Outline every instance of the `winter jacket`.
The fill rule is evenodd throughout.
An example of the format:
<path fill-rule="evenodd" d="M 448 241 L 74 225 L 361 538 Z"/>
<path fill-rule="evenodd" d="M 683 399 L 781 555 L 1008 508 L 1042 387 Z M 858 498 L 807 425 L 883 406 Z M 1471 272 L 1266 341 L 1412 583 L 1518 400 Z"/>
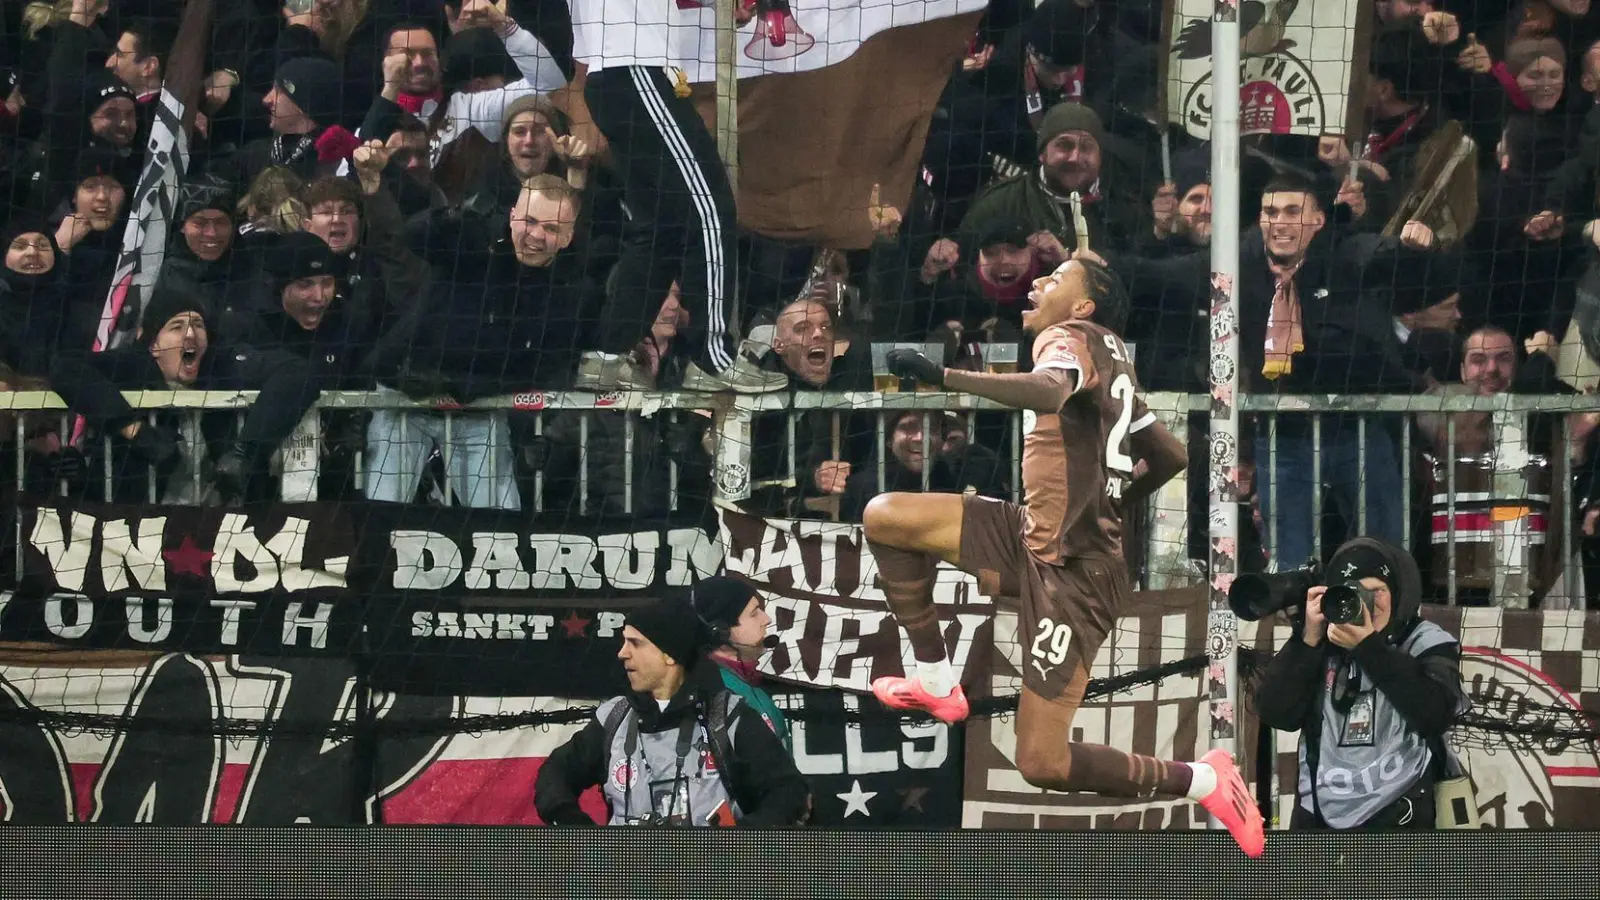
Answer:
<path fill-rule="evenodd" d="M 648 809 L 653 789 L 639 766 L 625 766 L 616 749 L 623 744 L 632 718 L 642 748 L 677 756 L 675 744 L 688 723 L 694 742 L 678 768 L 663 766 L 662 778 L 673 779 L 679 769 L 690 782 L 688 810 L 675 810 L 687 820 L 683 824 L 706 825 L 715 811 L 715 803 L 695 802 L 695 797 L 728 797 L 736 807 L 736 822 L 740 826 L 779 827 L 797 824 L 807 812 L 809 788 L 779 739 L 754 708 L 731 697 L 721 681 L 718 667 L 702 659 L 663 710 L 651 695 L 632 693 L 605 702 L 586 726 L 550 755 L 541 766 L 536 780 L 534 802 L 541 819 L 553 825 L 594 825 L 593 821 L 579 806 L 578 797 L 590 787 L 601 786 L 612 808 L 612 824 L 625 824 L 639 815 L 628 815 L 617 800 L 642 793 L 643 808 Z M 714 704 L 726 704 L 726 743 L 708 737 L 709 711 Z M 628 714 L 608 744 L 608 714 L 620 704 L 627 704 Z M 639 800 L 634 801 L 633 813 L 641 811 Z"/>

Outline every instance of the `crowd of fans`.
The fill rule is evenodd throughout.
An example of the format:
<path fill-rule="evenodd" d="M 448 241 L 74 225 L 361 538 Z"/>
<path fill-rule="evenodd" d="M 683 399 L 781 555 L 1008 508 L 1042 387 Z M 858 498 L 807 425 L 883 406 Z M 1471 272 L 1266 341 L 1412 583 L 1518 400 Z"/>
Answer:
<path fill-rule="evenodd" d="M 674 290 L 657 299 L 625 283 L 632 268 L 617 265 L 630 218 L 620 178 L 550 97 L 575 75 L 568 5 L 550 0 L 239 0 L 216 3 L 192 148 L 156 289 L 139 322 L 138 346 L 93 352 L 183 6 L 181 0 L 42 0 L 4 3 L 0 63 L 8 77 L 0 121 L 6 260 L 0 279 L 0 379 L 9 390 L 55 389 L 82 420 L 78 429 L 49 416 L 24 418 L 26 490 L 129 502 L 209 502 L 271 497 L 270 457 L 322 390 L 363 390 L 450 406 L 536 388 L 677 387 L 693 367 L 681 336 L 697 325 Z M 1367 133 L 1245 138 L 1239 305 L 1241 383 L 1256 394 L 1574 391 L 1555 372 L 1584 341 L 1582 297 L 1600 241 L 1600 17 L 1586 0 L 1376 0 L 1354 74 Z M 793 391 L 872 391 L 874 342 L 939 343 L 950 365 L 983 365 L 979 346 L 1016 346 L 1030 282 L 1078 252 L 1096 255 L 1123 279 L 1135 303 L 1127 334 L 1147 390 L 1207 391 L 1212 198 L 1207 145 L 1159 122 L 1160 0 L 993 0 L 937 107 L 908 208 L 865 207 L 877 240 L 866 250 L 788 246 L 752 233 L 738 236 L 747 355 Z M 549 415 L 539 428 L 515 413 L 384 411 L 325 413 L 321 496 L 522 509 L 537 478 L 543 507 L 578 509 L 583 466 L 587 512 L 605 511 L 646 513 L 710 491 L 710 439 L 698 416 L 647 418 L 634 429 Z M 902 416 L 880 417 L 846 409 L 758 419 L 752 507 L 767 513 L 853 517 L 877 490 L 917 487 L 1011 493 L 1011 429 L 986 417 Z M 1263 543 L 1278 562 L 1292 565 L 1339 540 L 1309 514 L 1316 491 L 1342 527 L 1400 542 L 1404 525 L 1401 419 L 1328 415 L 1249 423 L 1243 449 Z M 1553 476 L 1579 499 L 1572 527 L 1594 530 L 1593 417 L 1571 416 L 1564 448 L 1547 422 L 1530 430 L 1536 457 L 1569 462 Z M 249 413 L 136 415 L 118 391 L 175 387 L 260 390 Z M 1427 523 L 1429 480 L 1449 467 L 1438 427 L 1422 427 L 1415 512 Z M 1193 479 L 1193 556 L 1204 560 L 1204 479 Z M 1492 428 L 1468 422 L 1455 430 L 1478 441 L 1467 453 L 1492 453 Z M 1197 471 L 1207 471 L 1203 441 L 1191 440 Z M 1083 236 L 1067 198 L 1080 196 Z"/>

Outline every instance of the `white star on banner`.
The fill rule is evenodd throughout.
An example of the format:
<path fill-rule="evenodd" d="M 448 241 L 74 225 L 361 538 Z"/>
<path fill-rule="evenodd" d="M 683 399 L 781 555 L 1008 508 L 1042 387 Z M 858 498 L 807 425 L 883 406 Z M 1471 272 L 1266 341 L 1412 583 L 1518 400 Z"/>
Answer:
<path fill-rule="evenodd" d="M 839 798 L 845 802 L 846 806 L 844 816 L 846 818 L 858 811 L 864 816 L 871 817 L 867 804 L 879 792 L 866 792 L 862 790 L 858 779 L 854 780 L 850 791 L 836 794 Z"/>

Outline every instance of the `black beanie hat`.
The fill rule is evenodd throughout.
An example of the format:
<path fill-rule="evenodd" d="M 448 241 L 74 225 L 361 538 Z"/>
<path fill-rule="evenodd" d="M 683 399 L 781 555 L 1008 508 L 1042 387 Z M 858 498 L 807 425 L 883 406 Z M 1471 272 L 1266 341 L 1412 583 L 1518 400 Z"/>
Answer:
<path fill-rule="evenodd" d="M 187 312 L 195 312 L 209 322 L 209 312 L 198 285 L 186 284 L 182 287 L 164 284 L 158 286 L 147 303 L 140 318 L 140 328 L 139 345 L 148 347 L 154 340 L 157 333 L 174 317 Z"/>
<path fill-rule="evenodd" d="M 628 614 L 625 625 L 631 626 L 680 666 L 692 670 L 709 649 L 712 642 L 710 630 L 696 613 L 694 607 L 684 600 L 662 600 L 633 610 Z"/>
<path fill-rule="evenodd" d="M 90 146 L 80 151 L 75 161 L 73 187 L 88 179 L 101 176 L 108 176 L 121 181 L 121 171 L 124 164 L 121 157 L 111 150 L 101 146 Z"/>
<path fill-rule="evenodd" d="M 976 249 L 981 250 L 997 245 L 1004 244 L 1020 248 L 1027 247 L 1032 231 L 1022 219 L 1012 214 L 1001 214 L 990 220 L 979 224 L 975 231 Z"/>
<path fill-rule="evenodd" d="M 305 231 L 277 235 L 264 254 L 263 267 L 274 280 L 276 290 L 298 279 L 327 275 L 338 277 L 344 272 L 343 262 L 320 236 Z"/>
<path fill-rule="evenodd" d="M 447 92 L 457 90 L 472 78 L 502 75 L 509 83 L 522 77 L 501 39 L 491 28 L 478 27 L 465 29 L 451 36 L 445 46 L 442 61 L 442 87 Z"/>
<path fill-rule="evenodd" d="M 1422 591 L 1420 570 L 1411 555 L 1390 543 L 1374 538 L 1362 537 L 1353 539 L 1340 546 L 1330 560 L 1326 569 L 1326 582 L 1333 583 L 1376 577 L 1387 585 L 1391 595 L 1391 615 L 1384 634 L 1392 638 L 1404 633 L 1419 613 Z"/>
<path fill-rule="evenodd" d="M 49 224 L 47 218 L 32 210 L 24 209 L 7 219 L 0 231 L 0 249 L 8 249 L 11 243 L 23 235 L 33 233 L 42 234 L 49 238 L 53 247 L 55 247 L 55 234 L 57 229 Z"/>
<path fill-rule="evenodd" d="M 1210 144 L 1203 144 L 1197 147 L 1188 149 L 1173 155 L 1171 163 L 1171 175 L 1176 188 L 1177 199 L 1181 201 L 1188 193 L 1200 184 L 1208 184 L 1210 180 Z"/>
<path fill-rule="evenodd" d="M 319 57 L 298 57 L 282 63 L 274 75 L 274 86 L 290 98 L 309 119 L 321 126 L 333 125 L 336 121 L 342 92 L 342 76 L 337 64 Z"/>
<path fill-rule="evenodd" d="M 110 99 L 121 97 L 137 104 L 137 96 L 129 86 L 108 69 L 94 69 L 84 77 L 82 100 L 85 114 L 91 115 Z"/>
<path fill-rule="evenodd" d="M 1076 66 L 1084 62 L 1087 35 L 1094 23 L 1094 10 L 1081 8 L 1072 0 L 1044 0 L 1022 25 L 1022 38 L 1027 47 L 1048 63 L 1060 67 Z"/>
<path fill-rule="evenodd" d="M 181 224 L 197 213 L 206 210 L 219 210 L 228 214 L 231 220 L 236 211 L 237 199 L 232 183 L 214 174 L 205 174 L 186 182 L 180 190 L 177 221 Z"/>
<path fill-rule="evenodd" d="M 1042 152 L 1051 140 L 1065 132 L 1076 130 L 1087 132 L 1103 145 L 1105 141 L 1105 133 L 1100 118 L 1092 109 L 1081 104 L 1063 101 L 1047 111 L 1041 122 L 1037 136 L 1037 152 Z"/>
<path fill-rule="evenodd" d="M 689 602 L 702 621 L 711 629 L 732 628 L 736 626 L 749 602 L 759 596 L 756 590 L 746 582 L 729 577 L 717 576 L 702 580 L 692 588 L 689 595 Z"/>

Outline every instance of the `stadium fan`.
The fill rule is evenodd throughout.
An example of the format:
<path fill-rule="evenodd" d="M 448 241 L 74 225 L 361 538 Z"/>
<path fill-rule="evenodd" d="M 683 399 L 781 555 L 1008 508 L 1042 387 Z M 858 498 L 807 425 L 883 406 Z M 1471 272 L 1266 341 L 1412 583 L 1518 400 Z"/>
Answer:
<path fill-rule="evenodd" d="M 399 390 L 413 397 L 464 403 L 486 396 L 559 385 L 570 379 L 592 312 L 591 292 L 568 250 L 579 210 L 579 195 L 563 179 L 539 175 L 528 182 L 510 216 L 510 241 L 495 241 L 493 230 L 501 226 L 472 217 L 438 216 L 421 223 L 415 238 L 436 270 L 431 283 L 401 320 L 380 337 L 373 368 L 381 391 Z M 450 480 L 464 505 L 483 508 L 520 509 L 504 412 L 463 414 L 454 417 Z M 366 491 L 370 499 L 397 501 L 411 498 L 428 454 L 446 439 L 443 417 L 383 409 L 374 413 L 368 434 L 370 470 Z"/>
<path fill-rule="evenodd" d="M 317 398 L 309 367 L 291 355 L 209 343 L 207 312 L 192 286 L 169 284 L 158 290 L 147 305 L 140 322 L 137 345 L 91 354 L 58 357 L 52 369 L 50 383 L 72 410 L 83 416 L 96 435 L 87 445 L 97 473 L 101 471 L 102 435 L 111 438 L 111 495 L 97 498 L 110 502 L 141 503 L 151 491 L 160 503 L 198 505 L 244 499 L 250 476 L 290 433 Z M 260 390 L 235 436 L 236 412 L 223 409 L 193 417 L 180 410 L 162 411 L 149 421 L 129 405 L 122 390 Z M 90 478 L 91 494 L 99 494 L 102 479 Z M 204 447 L 198 459 L 182 447 Z M 147 482 L 147 470 L 154 479 L 153 489 Z"/>
<path fill-rule="evenodd" d="M 869 501 L 880 494 L 898 491 L 921 491 L 924 468 L 928 470 L 928 490 L 960 494 L 970 493 L 1001 499 L 1010 497 L 1008 464 L 991 450 L 966 440 L 956 413 L 930 413 L 906 410 L 888 417 L 883 479 L 880 485 L 875 452 L 870 462 L 848 476 L 840 509 L 841 520 L 859 521 Z M 929 431 L 927 456 L 923 448 L 925 428 Z"/>
<path fill-rule="evenodd" d="M 128 188 L 117 176 L 118 160 L 110 150 L 92 148 L 79 153 L 76 164 L 75 182 L 69 194 L 61 200 L 50 219 L 56 224 L 55 241 L 62 256 L 58 262 L 64 264 L 62 282 L 67 301 L 63 348 L 75 351 L 88 351 L 93 345 L 122 240 L 127 209 Z"/>
<path fill-rule="evenodd" d="M 331 61 L 314 57 L 300 57 L 283 63 L 275 74 L 272 88 L 263 99 L 271 135 L 249 142 L 231 157 L 219 163 L 223 175 L 236 183 L 253 184 L 259 175 L 273 165 L 286 167 L 302 179 L 334 174 L 360 142 L 338 122 L 339 70 Z"/>
<path fill-rule="evenodd" d="M 63 263 L 48 226 L 40 219 L 17 215 L 9 221 L 0 236 L 5 250 L 4 272 L 0 272 L 0 365 L 8 379 L 14 382 L 16 376 L 45 377 L 60 343 L 64 301 L 58 284 Z"/>
<path fill-rule="evenodd" d="M 707 19 L 707 8 L 692 4 L 654 8 L 651 0 L 620 0 L 600 5 L 569 0 L 575 39 L 574 56 L 587 67 L 584 97 L 595 124 L 605 137 L 622 184 L 629 217 L 620 260 L 608 285 L 608 305 L 596 350 L 585 354 L 578 381 L 581 387 L 611 388 L 647 385 L 651 381 L 631 357 L 675 281 L 690 319 L 684 335 L 690 358 L 683 386 L 690 390 L 761 392 L 782 390 L 787 380 L 776 373 L 764 372 L 735 345 L 737 260 L 735 199 L 713 137 L 688 98 L 688 84 L 705 70 L 697 49 L 685 54 L 674 35 Z M 689 70 L 678 84 L 667 74 L 666 66 L 683 66 Z M 749 10 L 741 5 L 739 15 L 749 17 Z"/>
<path fill-rule="evenodd" d="M 544 45 L 505 11 L 504 0 L 498 5 L 485 0 L 467 0 L 450 20 L 451 33 L 440 59 L 436 37 L 428 28 L 412 22 L 390 29 L 385 49 L 382 93 L 375 99 L 359 131 L 363 140 L 387 140 L 405 113 L 427 123 L 431 137 L 429 161 L 437 183 L 451 201 L 458 201 L 494 143 L 500 141 L 508 107 L 519 100 L 564 87 L 567 78 Z"/>
<path fill-rule="evenodd" d="M 1259 227 L 1242 238 L 1239 286 L 1241 364 L 1254 390 L 1262 392 L 1420 391 L 1423 381 L 1406 368 L 1387 296 L 1372 288 L 1393 283 L 1396 272 L 1425 270 L 1433 242 L 1432 232 L 1419 222 L 1408 223 L 1401 241 L 1363 268 L 1347 230 L 1328 226 L 1328 186 L 1293 175 L 1279 175 L 1269 182 L 1260 197 Z M 1321 430 L 1321 477 L 1331 484 L 1335 501 L 1354 523 L 1359 491 L 1365 489 L 1368 535 L 1396 541 L 1402 538 L 1398 436 L 1379 428 L 1369 429 L 1360 453 L 1356 421 L 1324 415 Z M 1273 556 L 1282 566 L 1297 566 L 1311 556 L 1317 524 L 1312 519 L 1313 435 L 1309 419 L 1279 418 L 1273 447 L 1264 420 L 1257 436 L 1257 464 L 1276 475 L 1263 481 L 1262 514 L 1270 522 L 1277 509 Z M 1169 308 L 1201 308 L 1209 304 L 1209 252 L 1155 260 L 1112 256 L 1112 266 L 1128 280 L 1132 295 L 1154 297 Z"/>

